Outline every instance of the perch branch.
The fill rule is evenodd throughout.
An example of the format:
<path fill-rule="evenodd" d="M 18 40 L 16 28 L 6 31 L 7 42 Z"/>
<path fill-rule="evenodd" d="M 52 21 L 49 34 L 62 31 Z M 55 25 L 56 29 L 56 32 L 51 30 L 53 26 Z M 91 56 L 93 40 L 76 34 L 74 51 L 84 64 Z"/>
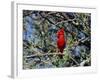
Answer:
<path fill-rule="evenodd" d="M 61 55 L 61 53 L 48 53 L 44 54 L 38 53 L 38 54 L 26 56 L 23 57 L 27 58 L 31 58 L 37 56 L 44 56 L 49 55 L 47 56 L 56 55 Z M 64 55 L 64 54 L 63 53 L 63 55 Z"/>

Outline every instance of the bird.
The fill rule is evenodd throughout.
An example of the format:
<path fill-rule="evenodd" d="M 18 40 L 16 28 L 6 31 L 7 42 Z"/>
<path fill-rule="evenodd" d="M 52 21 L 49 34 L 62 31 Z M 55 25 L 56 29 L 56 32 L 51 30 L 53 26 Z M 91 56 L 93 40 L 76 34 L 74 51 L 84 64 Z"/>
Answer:
<path fill-rule="evenodd" d="M 64 28 L 60 28 L 57 32 L 57 47 L 60 53 L 61 53 L 61 57 L 62 57 L 64 49 L 66 45 L 66 43 L 64 33 Z"/>

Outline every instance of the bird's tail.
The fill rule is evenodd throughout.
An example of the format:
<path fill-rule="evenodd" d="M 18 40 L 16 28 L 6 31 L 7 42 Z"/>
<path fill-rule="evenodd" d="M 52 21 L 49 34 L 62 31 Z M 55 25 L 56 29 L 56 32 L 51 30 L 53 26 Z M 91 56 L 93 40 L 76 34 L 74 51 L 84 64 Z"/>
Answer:
<path fill-rule="evenodd" d="M 60 59 L 64 58 L 63 57 L 63 49 L 60 49 L 61 54 L 59 54 Z"/>
<path fill-rule="evenodd" d="M 63 53 L 63 49 L 60 49 L 60 52 Z"/>
<path fill-rule="evenodd" d="M 61 60 L 63 58 L 63 54 L 60 54 L 58 55 Z"/>

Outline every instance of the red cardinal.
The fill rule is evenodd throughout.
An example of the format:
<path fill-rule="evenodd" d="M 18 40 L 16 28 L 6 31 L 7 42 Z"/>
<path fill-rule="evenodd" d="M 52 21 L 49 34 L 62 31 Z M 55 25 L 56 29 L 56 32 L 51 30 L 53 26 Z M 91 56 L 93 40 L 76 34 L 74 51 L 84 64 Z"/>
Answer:
<path fill-rule="evenodd" d="M 63 53 L 63 51 L 65 47 L 66 44 L 64 34 L 64 29 L 62 28 L 58 30 L 57 33 L 57 46 L 60 52 Z"/>

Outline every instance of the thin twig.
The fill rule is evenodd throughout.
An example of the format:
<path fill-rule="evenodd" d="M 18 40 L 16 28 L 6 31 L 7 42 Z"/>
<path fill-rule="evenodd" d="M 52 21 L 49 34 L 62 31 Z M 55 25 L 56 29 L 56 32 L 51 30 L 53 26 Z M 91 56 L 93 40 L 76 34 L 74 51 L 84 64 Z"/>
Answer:
<path fill-rule="evenodd" d="M 78 67 L 79 65 L 79 64 L 69 53 L 69 57 L 75 62 Z"/>

